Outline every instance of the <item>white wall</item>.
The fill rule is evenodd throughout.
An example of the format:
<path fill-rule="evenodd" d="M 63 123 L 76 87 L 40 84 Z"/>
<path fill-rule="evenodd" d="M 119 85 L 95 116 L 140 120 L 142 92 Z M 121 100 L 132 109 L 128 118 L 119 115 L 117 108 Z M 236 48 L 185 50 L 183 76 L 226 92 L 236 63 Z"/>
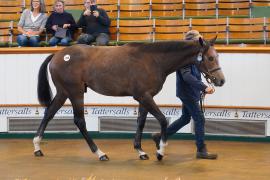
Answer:
<path fill-rule="evenodd" d="M 36 91 L 37 87 L 37 76 L 40 65 L 47 56 L 48 55 L 42 54 L 16 54 L 4 55 L 0 54 L 0 80 L 1 84 L 0 93 L 0 104 L 37 104 L 37 95 Z"/>
<path fill-rule="evenodd" d="M 216 93 L 212 95 L 207 96 L 205 103 L 209 105 L 242 106 L 266 106 L 270 107 L 270 85 L 269 81 L 270 73 L 270 54 L 240 53 L 220 53 L 220 63 L 226 78 L 226 82 L 224 86 L 220 88 L 216 88 Z M 14 54 L 6 55 L 0 54 L 0 80 L 1 84 L 0 93 L 0 104 L 38 104 L 36 91 L 37 81 L 37 75 L 40 65 L 49 54 Z M 179 104 L 180 102 L 175 96 L 175 74 L 171 74 L 167 79 L 161 92 L 154 98 L 158 104 Z M 97 94 L 88 89 L 88 92 L 85 96 L 85 103 L 118 104 L 133 104 L 137 103 L 131 98 L 127 97 L 108 97 Z"/>
<path fill-rule="evenodd" d="M 257 106 L 270 107 L 270 84 L 268 79 L 270 76 L 269 66 L 270 68 L 270 54 L 224 53 L 220 53 L 220 63 L 226 78 L 226 82 L 224 86 L 220 88 L 216 88 L 216 93 L 207 97 L 205 102 L 209 105 L 234 106 Z M 1 84 L 0 93 L 0 104 L 38 104 L 36 91 L 37 81 L 37 76 L 40 65 L 49 54 L 17 54 L 3 55 L 0 55 L 0 80 Z M 39 114 L 36 114 L 37 108 L 24 106 L 22 107 L 0 107 L 0 132 L 8 132 L 8 117 L 42 118 L 44 109 L 38 107 Z M 235 119 L 267 121 L 266 135 L 270 137 L 270 111 L 259 110 L 260 115 L 254 115 L 255 110 L 248 110 L 250 116 L 246 117 L 244 110 L 227 109 L 229 115 L 217 117 L 209 112 L 216 111 L 224 112 L 224 108 L 215 110 L 210 109 L 206 109 L 206 118 L 221 119 Z M 167 79 L 161 92 L 154 98 L 158 104 L 180 104 L 180 102 L 175 96 L 175 74 L 171 74 Z M 85 102 L 91 104 L 134 104 L 136 103 L 131 97 L 108 97 L 97 94 L 88 89 Z M 101 116 L 116 116 L 113 114 L 104 114 L 103 111 L 94 112 L 94 109 L 120 109 L 123 107 L 95 107 L 87 106 L 88 113 L 86 117 L 87 130 L 92 131 L 98 131 L 98 118 Z M 171 123 L 181 115 L 181 109 L 175 108 L 161 108 L 165 115 L 171 119 Z M 128 107 L 128 114 L 122 116 L 135 117 L 134 110 L 138 111 L 136 107 Z M 192 132 L 190 124 L 183 128 L 180 132 L 188 133 Z M 56 116 L 67 117 L 72 117 L 72 114 L 66 114 L 60 111 Z M 62 109 L 71 109 L 71 107 L 63 107 Z M 234 116 L 237 111 L 240 117 Z M 166 111 L 174 113 L 165 114 Z M 27 112 L 23 109 L 28 108 Z M 263 116 L 260 114 L 266 114 Z"/>

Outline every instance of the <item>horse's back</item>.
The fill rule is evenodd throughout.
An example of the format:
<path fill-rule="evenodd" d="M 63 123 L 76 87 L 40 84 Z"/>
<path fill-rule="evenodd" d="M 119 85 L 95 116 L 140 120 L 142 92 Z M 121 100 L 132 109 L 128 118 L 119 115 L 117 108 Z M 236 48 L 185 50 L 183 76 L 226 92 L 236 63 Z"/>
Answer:
<path fill-rule="evenodd" d="M 58 77 L 58 81 L 63 81 L 60 83 L 72 84 L 80 86 L 84 84 L 99 93 L 112 96 L 128 96 L 133 94 L 134 89 L 138 87 L 144 92 L 143 88 L 147 89 L 149 84 L 148 80 L 149 78 L 153 79 L 158 78 L 153 69 L 148 56 L 137 51 L 135 45 L 129 45 L 117 47 L 93 47 L 85 45 L 74 45 L 74 46 L 66 48 L 56 53 L 51 62 L 50 69 L 53 76 Z"/>
<path fill-rule="evenodd" d="M 64 74 L 69 73 L 80 71 L 82 71 L 87 67 L 90 65 L 94 66 L 97 65 L 102 62 L 103 57 L 111 51 L 111 48 L 107 47 L 94 47 L 86 45 L 75 45 L 63 49 L 63 50 L 57 52 L 52 59 L 51 63 L 50 64 L 50 69 L 53 73 L 54 71 L 59 72 L 63 72 Z"/>

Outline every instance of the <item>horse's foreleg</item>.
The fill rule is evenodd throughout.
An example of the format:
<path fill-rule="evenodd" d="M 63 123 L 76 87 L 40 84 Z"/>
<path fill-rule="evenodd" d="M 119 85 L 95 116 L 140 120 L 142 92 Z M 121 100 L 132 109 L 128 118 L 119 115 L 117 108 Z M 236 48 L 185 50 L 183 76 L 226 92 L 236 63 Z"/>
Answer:
<path fill-rule="evenodd" d="M 92 152 L 96 154 L 99 158 L 101 161 L 105 161 L 109 160 L 108 156 L 100 150 L 89 135 L 86 128 L 86 124 L 84 116 L 84 110 L 83 97 L 83 93 L 81 98 L 72 98 L 70 99 L 73 107 L 74 113 L 74 122 L 79 129 L 81 133 L 87 142 Z"/>
<path fill-rule="evenodd" d="M 161 128 L 161 134 L 160 149 L 157 150 L 157 158 L 158 160 L 162 160 L 163 157 L 165 152 L 165 147 L 167 144 L 167 134 L 166 136 L 167 121 L 165 117 L 160 110 L 154 101 L 152 96 L 149 94 L 147 93 L 141 97 L 137 98 L 138 100 L 144 107 L 149 112 L 159 121 Z"/>
<path fill-rule="evenodd" d="M 148 113 L 144 107 L 140 104 L 139 107 L 139 114 L 137 120 L 137 130 L 135 135 L 134 144 L 134 148 L 138 151 L 140 159 L 144 160 L 148 160 L 149 158 L 147 154 L 142 150 L 141 145 L 141 141 L 142 133 L 145 123 L 146 118 Z"/>
<path fill-rule="evenodd" d="M 65 95 L 57 93 L 49 107 L 48 107 L 45 109 L 44 118 L 43 118 L 35 136 L 33 140 L 34 148 L 34 152 L 35 156 L 43 156 L 43 154 L 40 148 L 40 143 L 42 138 L 44 134 L 44 132 L 47 126 L 49 121 L 53 118 L 56 112 L 62 107 L 65 102 L 67 98 Z"/>

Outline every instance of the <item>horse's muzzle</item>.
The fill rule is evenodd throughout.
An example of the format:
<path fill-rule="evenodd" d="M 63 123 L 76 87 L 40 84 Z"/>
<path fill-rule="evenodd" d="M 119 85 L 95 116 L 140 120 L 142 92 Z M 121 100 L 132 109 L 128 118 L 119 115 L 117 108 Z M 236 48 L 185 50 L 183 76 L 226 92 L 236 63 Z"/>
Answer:
<path fill-rule="evenodd" d="M 219 80 L 215 78 L 213 81 L 214 85 L 216 86 L 220 86 L 220 87 L 224 85 L 225 83 L 225 79 L 221 79 Z"/>

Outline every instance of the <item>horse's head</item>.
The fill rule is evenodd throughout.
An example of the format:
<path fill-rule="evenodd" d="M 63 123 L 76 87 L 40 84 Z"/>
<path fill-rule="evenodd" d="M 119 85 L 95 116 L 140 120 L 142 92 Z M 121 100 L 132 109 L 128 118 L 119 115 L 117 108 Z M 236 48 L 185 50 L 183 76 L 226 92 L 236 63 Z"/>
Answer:
<path fill-rule="evenodd" d="M 201 38 L 199 38 L 199 42 L 201 46 L 201 49 L 198 55 L 197 59 L 200 71 L 203 73 L 207 81 L 213 82 L 215 86 L 222 86 L 225 82 L 225 78 L 223 73 L 219 65 L 218 54 L 215 48 L 214 49 L 214 44 L 216 40 L 217 36 L 209 41 L 207 41 Z"/>

